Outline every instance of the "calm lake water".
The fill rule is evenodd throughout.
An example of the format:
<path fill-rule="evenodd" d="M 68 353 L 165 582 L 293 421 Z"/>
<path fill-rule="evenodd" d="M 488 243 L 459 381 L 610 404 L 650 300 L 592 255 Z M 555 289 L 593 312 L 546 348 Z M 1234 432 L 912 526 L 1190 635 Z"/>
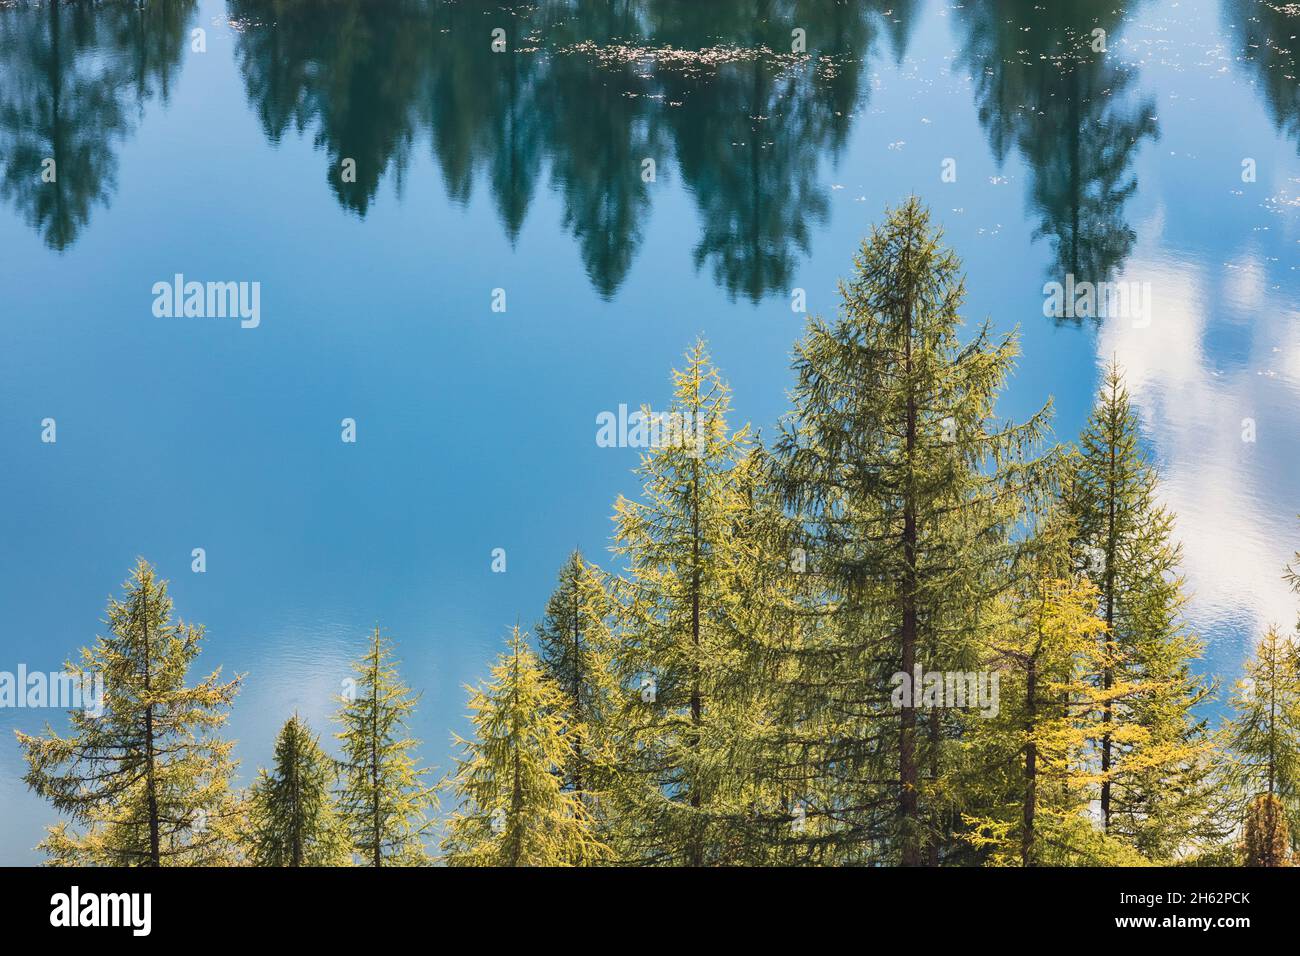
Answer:
<path fill-rule="evenodd" d="M 605 563 L 613 497 L 636 492 L 634 450 L 596 447 L 596 414 L 669 399 L 669 370 L 701 332 L 734 387 L 737 414 L 768 433 L 786 405 L 789 348 L 801 329 L 791 290 L 806 289 L 809 312 L 831 313 L 854 247 L 886 207 L 915 192 L 929 203 L 968 270 L 968 315 L 1022 330 L 1023 362 L 1000 411 L 1020 417 L 1053 395 L 1059 436 L 1078 433 L 1104 361 L 1123 363 L 1184 544 L 1192 623 L 1210 644 L 1203 668 L 1231 682 L 1251 640 L 1267 622 L 1294 623 L 1297 602 L 1280 577 L 1300 535 L 1300 10 L 1254 0 L 985 2 L 788 0 L 547 2 L 508 7 L 476 2 L 154 0 L 147 5 L 0 5 L 0 671 L 56 669 L 100 630 L 105 601 L 143 554 L 169 579 L 179 615 L 209 628 L 202 664 L 248 675 L 230 722 L 245 783 L 270 756 L 274 731 L 296 709 L 328 736 L 339 684 L 376 621 L 398 641 L 407 680 L 424 694 L 414 728 L 430 766 L 449 768 L 451 730 L 465 731 L 465 684 L 481 677 L 510 625 L 535 621 L 565 555 L 576 545 Z M 0 709 L 0 863 L 28 863 L 52 811 L 25 790 L 11 730 L 63 721 L 59 711 Z M 260 321 L 154 317 L 152 286 L 179 273 L 190 279 L 260 282 Z M 1146 314 L 1074 321 L 1044 317 L 1044 282 L 1127 281 L 1150 291 Z M 357 443 L 340 442 L 341 419 L 357 420 Z M 195 547 L 207 550 L 207 573 L 190 573 Z M 44 418 L 57 420 L 57 444 L 41 443 Z M 506 549 L 507 573 L 491 572 L 492 549 Z M 804 30 L 806 53 L 791 53 L 793 29 Z M 493 312 L 493 289 L 505 289 L 507 311 Z"/>

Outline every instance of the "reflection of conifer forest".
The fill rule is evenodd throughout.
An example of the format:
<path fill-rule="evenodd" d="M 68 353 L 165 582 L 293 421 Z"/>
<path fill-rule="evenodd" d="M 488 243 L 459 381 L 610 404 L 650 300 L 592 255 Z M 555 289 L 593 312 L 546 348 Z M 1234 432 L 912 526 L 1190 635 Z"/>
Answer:
<path fill-rule="evenodd" d="M 1022 423 L 999 419 L 993 411 L 1015 368 L 1018 337 L 962 324 L 962 267 L 917 199 L 892 211 L 858 249 L 836 319 L 813 319 L 794 348 L 792 406 L 769 443 L 731 421 L 730 390 L 700 341 L 673 374 L 671 414 L 694 424 L 641 456 L 641 496 L 615 502 L 610 568 L 570 554 L 530 634 L 518 625 L 469 699 L 471 728 L 441 782 L 420 765 L 406 724 L 419 699 L 402 676 L 396 644 L 378 627 L 358 643 L 355 674 L 338 701 L 336 758 L 298 715 L 284 723 L 272 761 L 242 793 L 233 786 L 232 744 L 220 733 L 243 678 L 195 669 L 204 631 L 175 617 L 165 581 L 142 559 L 107 610 L 107 629 L 68 669 L 104 675 L 104 712 L 73 711 L 68 732 L 19 733 L 28 786 L 64 815 L 41 845 L 51 863 L 117 865 L 489 865 L 1109 865 L 1190 862 L 1206 865 L 1287 866 L 1300 832 L 1300 657 L 1283 626 L 1261 633 L 1243 679 L 1227 693 L 1229 719 L 1214 729 L 1198 714 L 1223 689 L 1194 672 L 1203 644 L 1185 625 L 1187 602 L 1172 514 L 1158 502 L 1159 476 L 1143 451 L 1121 368 L 1111 366 L 1076 445 L 1052 443 L 1050 401 Z"/>
<path fill-rule="evenodd" d="M 155 98 L 166 100 L 170 82 L 178 68 L 194 7 L 194 0 L 173 0 L 146 6 L 129 5 L 49 4 L 37 8 L 0 10 L 0 60 L 4 65 L 4 82 L 0 86 L 0 192 L 53 249 L 63 249 L 75 242 L 95 206 L 109 202 L 116 184 L 118 145 L 130 132 L 145 103 Z M 56 176 L 42 182 L 42 163 L 54 159 Z"/>
<path fill-rule="evenodd" d="M 644 158 L 676 167 L 699 207 L 702 232 L 693 255 L 732 295 L 758 299 L 770 290 L 787 288 L 798 254 L 808 253 L 809 225 L 826 217 L 829 200 L 817 174 L 821 158 L 838 154 L 863 93 L 862 78 L 879 33 L 901 51 L 906 42 L 902 3 L 886 29 L 885 4 L 775 3 L 761 0 L 714 6 L 621 0 L 595 8 L 553 2 L 511 9 L 509 56 L 500 57 L 482 40 L 494 8 L 473 4 L 351 3 L 342 28 L 317 16 L 310 3 L 233 0 L 231 16 L 247 25 L 237 47 L 251 100 L 273 140 L 290 128 L 311 130 L 330 159 L 324 172 L 341 203 L 364 214 L 386 171 L 398 177 L 425 129 L 447 189 L 457 200 L 467 200 L 477 174 L 485 181 L 504 229 L 513 240 L 525 218 L 531 199 L 546 174 L 564 201 L 564 225 L 579 245 L 591 282 L 606 297 L 618 290 L 637 251 L 651 195 L 640 168 Z M 806 55 L 790 55 L 789 21 L 804 25 L 813 41 Z M 343 182 L 339 171 L 345 156 L 358 160 L 356 182 Z"/>
<path fill-rule="evenodd" d="M 1129 168 L 1143 138 L 1157 136 L 1154 101 L 1132 103 L 1123 95 L 1133 83 L 1135 73 L 1116 64 L 1115 59 L 1096 55 L 1090 47 L 1092 28 L 1104 29 L 1113 44 L 1123 30 L 1119 10 L 1096 16 L 1096 5 L 1082 0 L 1067 0 L 1028 9 L 1021 4 L 996 2 L 965 5 L 958 10 L 967 34 L 962 61 L 976 79 L 979 117 L 999 162 L 1015 147 L 1032 171 L 1028 203 L 1041 221 L 1036 235 L 1048 238 L 1054 250 L 1053 275 L 1073 274 L 1078 281 L 1107 282 L 1128 254 L 1136 236 L 1124 217 L 1124 204 L 1137 187 Z"/>
<path fill-rule="evenodd" d="M 916 16 L 914 0 L 826 3 L 809 0 L 755 0 L 715 5 L 629 0 L 591 6 L 554 1 L 508 9 L 509 47 L 502 57 L 481 40 L 504 10 L 496 4 L 345 0 L 323 17 L 312 0 L 230 0 L 229 14 L 238 31 L 236 51 L 248 98 L 268 139 L 307 134 L 324 153 L 321 175 L 341 205 L 364 217 L 386 177 L 399 186 L 415 150 L 431 148 L 446 189 L 458 202 L 468 201 L 477 178 L 489 190 L 502 227 L 513 241 L 543 180 L 563 197 L 564 226 L 577 242 L 593 286 L 606 298 L 616 293 L 636 255 L 652 195 L 639 170 L 646 157 L 679 174 L 697 204 L 700 226 L 692 258 L 733 296 L 753 300 L 788 287 L 798 260 L 809 253 L 810 228 L 828 217 L 829 198 L 818 166 L 837 159 L 869 95 L 867 80 L 874 58 L 904 59 Z M 1053 273 L 1102 282 L 1120 268 L 1135 239 L 1123 209 L 1137 185 L 1130 167 L 1143 141 L 1158 136 L 1153 101 L 1133 99 L 1134 70 L 1089 48 L 1095 26 L 1117 43 L 1125 22 L 1085 0 L 1040 5 L 992 2 L 957 7 L 958 67 L 974 76 L 979 119 L 999 161 L 1015 149 L 1032 170 L 1028 201 L 1054 251 Z M 115 189 L 118 147 L 150 100 L 165 99 L 195 16 L 192 0 L 162 0 L 145 5 L 53 4 L 0 11 L 0 47 L 7 73 L 0 99 L 0 190 L 52 247 L 65 249 Z M 1256 0 L 1224 0 L 1224 16 L 1238 29 L 1247 66 L 1256 68 L 1275 125 L 1300 142 L 1294 19 L 1276 5 Z M 789 54 L 791 22 L 807 30 L 807 53 Z M 46 157 L 61 171 L 53 188 L 35 188 Z M 355 175 L 343 175 L 343 159 L 355 160 Z"/>
<path fill-rule="evenodd" d="M 1223 6 L 1224 20 L 1237 31 L 1240 47 L 1239 53 L 1251 69 L 1252 75 L 1260 84 L 1270 117 L 1278 129 L 1300 146 L 1300 32 L 1297 28 L 1295 6 L 1275 0 L 1225 0 Z"/>

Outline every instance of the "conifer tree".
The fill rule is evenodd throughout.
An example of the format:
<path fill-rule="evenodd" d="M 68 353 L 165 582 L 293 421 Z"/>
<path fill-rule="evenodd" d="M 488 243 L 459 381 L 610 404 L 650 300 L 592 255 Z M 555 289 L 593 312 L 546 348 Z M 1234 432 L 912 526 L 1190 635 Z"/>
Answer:
<path fill-rule="evenodd" d="M 1173 517 L 1156 499 L 1158 476 L 1140 448 L 1137 420 L 1117 365 L 1108 369 L 1098 402 L 1081 437 L 1079 453 L 1065 493 L 1066 508 L 1076 529 L 1074 562 L 1099 588 L 1097 613 L 1105 623 L 1106 662 L 1096 679 L 1108 698 L 1098 739 L 1101 820 L 1104 831 L 1128 843 L 1151 861 L 1170 861 L 1221 835 L 1215 823 L 1205 723 L 1193 710 L 1213 694 L 1213 686 L 1191 673 L 1190 662 L 1201 655 L 1202 643 L 1186 631 L 1180 617 L 1185 600 L 1180 573 L 1181 548 L 1172 540 Z"/>
<path fill-rule="evenodd" d="M 353 665 L 359 677 L 354 695 L 345 695 L 339 717 L 344 729 L 336 735 L 342 742 L 343 785 L 339 797 L 339 807 L 355 851 L 367 867 L 422 865 L 428 861 L 422 838 L 431 825 L 426 812 L 436 803 L 436 794 L 423 782 L 427 771 L 419 766 L 414 752 L 419 742 L 407 736 L 407 719 L 419 698 L 400 679 L 391 641 L 374 628 L 368 653 Z"/>
<path fill-rule="evenodd" d="M 1245 823 L 1259 827 L 1267 823 L 1269 833 L 1279 832 L 1283 825 L 1290 834 L 1298 833 L 1300 821 L 1300 653 L 1293 642 L 1281 635 L 1276 627 L 1270 627 L 1245 665 L 1245 675 L 1237 682 L 1230 699 L 1233 714 L 1225 730 L 1232 757 L 1231 779 L 1245 806 Z M 1275 804 L 1283 812 L 1280 820 L 1272 810 Z M 1257 862 L 1251 865 L 1279 865 L 1273 855 L 1274 863 Z M 1272 844 L 1267 840 L 1258 846 L 1265 850 Z"/>
<path fill-rule="evenodd" d="M 1291 849 L 1291 840 L 1286 811 L 1281 802 L 1275 795 L 1264 792 L 1251 801 L 1245 821 L 1243 846 L 1245 865 L 1251 867 L 1282 867 L 1290 865 Z"/>
<path fill-rule="evenodd" d="M 583 796 L 592 810 L 611 773 L 612 726 L 620 696 L 614 661 L 615 644 L 612 629 L 613 602 L 607 591 L 600 570 L 575 550 L 561 569 L 557 586 L 547 603 L 545 613 L 536 630 L 542 665 L 547 675 L 565 695 L 567 720 L 572 728 L 571 757 L 561 772 L 565 789 Z"/>
<path fill-rule="evenodd" d="M 750 443 L 747 426 L 733 433 L 726 424 L 731 395 L 700 340 L 688 353 L 685 370 L 674 371 L 674 397 L 664 420 L 684 424 L 676 435 L 644 453 L 638 471 L 644 490 L 640 501 L 617 500 L 615 552 L 626 560 L 627 576 L 619 582 L 620 683 L 632 691 L 623 712 L 622 765 L 620 853 L 645 864 L 710 865 L 735 861 L 743 849 L 738 845 L 755 813 L 755 774 L 741 752 L 757 720 L 751 683 L 744 670 L 746 648 L 753 635 L 745 630 L 747 582 L 756 573 L 740 533 L 751 510 L 744 476 Z"/>
<path fill-rule="evenodd" d="M 957 338 L 964 287 L 956 257 L 944 247 L 922 204 L 913 197 L 871 232 L 854 260 L 854 275 L 840 285 L 841 313 L 834 321 L 813 319 L 795 353 L 794 409 L 776 446 L 783 495 L 801 521 L 827 621 L 815 647 L 802 653 L 807 712 L 836 714 L 836 723 L 808 745 L 823 781 L 832 788 L 827 814 L 834 818 L 839 862 L 940 863 L 955 814 L 944 785 L 957 731 L 956 716 L 934 707 L 923 715 L 913 701 L 895 709 L 889 702 L 892 673 L 937 670 L 974 670 L 981 620 L 1010 582 L 1011 533 L 1047 466 L 1033 455 L 1047 425 L 1046 407 L 1022 425 L 994 420 L 994 402 L 1012 369 L 1017 348 L 1013 334 L 995 340 L 986 322 L 965 345 Z"/>
<path fill-rule="evenodd" d="M 39 736 L 17 733 L 29 769 L 24 779 L 30 788 L 72 819 L 51 827 L 41 846 L 53 864 L 112 866 L 218 865 L 234 862 L 234 830 L 239 809 L 230 789 L 232 743 L 217 737 L 242 678 L 221 681 L 220 668 L 193 684 L 187 684 L 188 670 L 200 652 L 204 628 L 173 620 L 167 584 L 142 557 L 125 583 L 122 599 L 110 598 L 107 608 L 108 633 L 80 652 L 80 665 L 67 664 L 68 672 L 103 677 L 102 714 L 85 709 L 70 711 L 71 732 L 65 737 L 49 727 Z"/>
<path fill-rule="evenodd" d="M 571 766 L 582 728 L 568 717 L 568 696 L 546 673 L 518 627 L 513 628 L 507 649 L 492 668 L 492 678 L 485 686 L 469 689 L 474 739 L 454 738 L 462 751 L 451 784 L 457 802 L 442 845 L 448 866 L 566 866 L 595 864 L 607 858 L 608 850 L 596 837 L 592 817 L 580 793 L 565 787 L 563 774 Z"/>
<path fill-rule="evenodd" d="M 769 452 L 756 443 L 734 469 L 734 486 L 742 502 L 730 531 L 730 565 L 735 571 L 731 586 L 736 596 L 728 614 L 734 645 L 727 681 L 718 689 L 731 716 L 719 756 L 736 782 L 734 803 L 744 810 L 726 821 L 729 862 L 747 865 L 821 864 L 832 860 L 830 793 L 808 763 L 809 745 L 835 732 L 836 722 L 823 705 L 821 694 L 809 694 L 807 680 L 817 680 L 817 672 L 804 667 L 804 654 L 813 649 L 826 616 L 798 522 L 783 508 Z"/>
<path fill-rule="evenodd" d="M 963 803 L 973 808 L 965 815 L 966 838 L 988 864 L 1021 866 L 1131 864 L 1142 862 L 1138 854 L 1097 832 L 1089 812 L 1099 779 L 1087 756 L 1108 697 L 1090 678 L 1104 665 L 1105 644 L 1099 638 L 1106 625 L 1093 614 L 1097 591 L 1091 582 L 1070 573 L 1059 516 L 1051 516 L 1034 542 L 1034 553 L 1025 559 L 1025 570 L 1003 604 L 1007 618 L 990 626 L 986 666 L 995 668 L 1000 678 L 995 713 L 970 713 L 965 744 L 970 753 L 967 773 L 960 781 Z"/>
<path fill-rule="evenodd" d="M 250 834 L 248 855 L 253 865 L 274 867 L 333 866 L 348 865 L 351 857 L 351 844 L 335 805 L 332 790 L 338 775 L 336 766 L 321 749 L 317 738 L 302 719 L 295 714 L 282 727 L 276 739 L 274 769 L 262 769 L 251 790 L 249 801 Z"/>

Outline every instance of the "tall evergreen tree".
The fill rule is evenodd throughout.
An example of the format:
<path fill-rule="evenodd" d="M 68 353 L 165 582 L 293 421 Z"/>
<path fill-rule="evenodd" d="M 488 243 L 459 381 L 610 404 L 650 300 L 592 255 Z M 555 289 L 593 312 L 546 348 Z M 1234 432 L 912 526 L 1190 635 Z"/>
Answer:
<path fill-rule="evenodd" d="M 975 669 L 977 636 L 989 605 L 1010 585 L 1011 533 L 1023 512 L 1025 497 L 1047 469 L 1033 454 L 1047 424 L 1047 408 L 1023 424 L 995 422 L 993 405 L 1013 366 L 1018 347 L 1012 334 L 995 341 L 986 322 L 965 345 L 957 337 L 964 291 L 957 258 L 945 248 L 919 200 L 912 198 L 874 229 L 854 259 L 854 276 L 840 285 L 842 312 L 835 321 L 815 319 L 796 348 L 794 410 L 776 447 L 784 495 L 805 526 L 809 556 L 830 622 L 814 650 L 803 653 L 808 691 L 808 709 L 836 715 L 836 720 L 809 749 L 834 791 L 825 813 L 835 818 L 840 862 L 939 863 L 953 818 L 943 783 L 956 729 L 956 716 L 934 707 L 923 717 L 913 702 L 890 706 L 891 675 L 899 671 Z"/>
<path fill-rule="evenodd" d="M 1234 714 L 1227 724 L 1225 734 L 1232 756 L 1231 779 L 1244 805 L 1243 823 L 1268 824 L 1272 833 L 1283 825 L 1291 835 L 1300 831 L 1300 653 L 1293 642 L 1281 635 L 1276 627 L 1270 627 L 1245 665 L 1245 675 L 1237 683 L 1229 700 Z M 1275 805 L 1283 811 L 1280 820 L 1271 808 Z M 1259 865 L 1277 865 L 1276 854 L 1273 863 L 1255 861 Z M 1260 847 L 1272 846 L 1267 840 Z"/>
<path fill-rule="evenodd" d="M 473 740 L 454 738 L 462 751 L 451 785 L 457 800 L 442 846 L 447 864 L 455 866 L 564 866 L 597 864 L 608 856 L 606 848 L 596 837 L 590 811 L 579 793 L 565 787 L 563 775 L 571 767 L 582 727 L 568 717 L 570 702 L 565 692 L 546 673 L 518 627 L 513 628 L 506 653 L 501 655 L 486 686 L 471 690 L 470 709 L 475 732 Z"/>
<path fill-rule="evenodd" d="M 602 790 L 611 771 L 610 733 L 620 695 L 614 660 L 615 644 L 611 624 L 614 607 L 599 569 L 575 550 L 561 569 L 557 586 L 547 603 L 543 618 L 535 629 L 543 669 L 566 697 L 566 713 L 572 729 L 571 756 L 561 772 L 565 789 L 583 795 L 590 805 Z"/>
<path fill-rule="evenodd" d="M 217 737 L 242 678 L 222 682 L 219 669 L 188 686 L 188 670 L 200 652 L 204 628 L 174 620 L 167 585 L 144 559 L 138 559 L 120 599 L 110 598 L 107 609 L 108 634 L 80 652 L 80 667 L 69 662 L 67 671 L 85 676 L 100 675 L 103 683 L 102 714 L 82 709 L 70 712 L 71 732 L 65 737 L 47 726 L 43 735 L 16 734 L 28 765 L 25 783 L 81 828 L 76 831 L 65 822 L 52 826 L 41 846 L 54 864 L 116 866 L 211 865 L 233 862 L 234 831 L 238 809 L 230 788 L 232 743 Z"/>
<path fill-rule="evenodd" d="M 965 774 L 959 781 L 964 805 L 969 806 L 966 837 L 988 864 L 1020 866 L 1130 864 L 1142 862 L 1135 852 L 1096 831 L 1089 807 L 1096 794 L 1097 775 L 1088 756 L 1107 697 L 1091 678 L 1103 665 L 1105 624 L 1094 615 L 1096 585 L 1069 572 L 1063 525 L 1055 516 L 1047 518 L 1017 584 L 1005 600 L 1006 620 L 992 623 L 986 645 L 987 663 L 1000 676 L 996 712 L 971 714 L 964 743 L 970 753 Z"/>
<path fill-rule="evenodd" d="M 643 483 L 642 501 L 617 500 L 615 552 L 625 558 L 628 576 L 619 582 L 621 651 L 619 657 L 621 683 L 634 691 L 622 717 L 623 808 L 620 852 L 644 864 L 709 865 L 734 861 L 737 850 L 733 840 L 753 814 L 753 776 L 738 750 L 754 725 L 753 701 L 743 667 L 748 636 L 743 627 L 747 581 L 754 570 L 737 534 L 750 510 L 743 477 L 750 443 L 747 426 L 733 433 L 727 425 L 730 391 L 710 362 L 703 341 L 689 351 L 685 370 L 674 372 L 674 400 L 661 420 L 679 427 L 665 429 L 664 439 L 642 456 L 638 473 Z"/>
<path fill-rule="evenodd" d="M 249 802 L 250 831 L 248 856 L 254 865 L 275 867 L 332 866 L 346 865 L 351 860 L 351 847 L 347 832 L 335 806 L 332 788 L 337 778 L 337 769 L 320 747 L 318 739 L 295 713 L 282 727 L 276 739 L 274 768 L 269 772 L 263 768 L 251 790 Z"/>
<path fill-rule="evenodd" d="M 729 533 L 735 599 L 729 610 L 734 647 L 727 680 L 718 690 L 728 700 L 724 747 L 718 753 L 736 782 L 734 803 L 747 812 L 733 814 L 726 823 L 729 862 L 747 865 L 820 864 L 832 859 L 830 793 L 816 774 L 809 772 L 808 750 L 836 730 L 836 721 L 824 705 L 824 695 L 815 691 L 816 669 L 806 667 L 804 655 L 815 649 L 827 619 L 798 522 L 783 508 L 769 452 L 756 444 L 736 466 L 734 487 L 742 502 Z"/>
<path fill-rule="evenodd" d="M 1106 663 L 1096 678 L 1108 698 L 1097 743 L 1100 765 L 1099 807 L 1103 830 L 1127 842 L 1151 861 L 1170 861 L 1205 841 L 1217 840 L 1205 725 L 1193 710 L 1213 694 L 1213 686 L 1191 673 L 1190 661 L 1200 656 L 1202 645 L 1182 625 L 1183 580 L 1178 571 L 1182 551 L 1173 539 L 1173 515 L 1156 501 L 1158 476 L 1140 448 L 1138 423 L 1117 365 L 1107 371 L 1098 402 L 1081 437 L 1080 451 L 1064 497 L 1076 533 L 1074 565 L 1099 586 L 1097 613 L 1105 623 Z"/>
<path fill-rule="evenodd" d="M 436 802 L 435 792 L 423 782 L 427 771 L 419 767 L 414 752 L 419 742 L 407 736 L 407 719 L 419 698 L 400 679 L 391 641 L 374 628 L 368 653 L 353 665 L 359 677 L 354 695 L 345 695 L 339 717 L 344 729 L 337 734 L 343 749 L 343 784 L 338 803 L 355 851 L 366 866 L 419 865 L 428 862 L 423 837 L 431 825 L 426 813 Z"/>

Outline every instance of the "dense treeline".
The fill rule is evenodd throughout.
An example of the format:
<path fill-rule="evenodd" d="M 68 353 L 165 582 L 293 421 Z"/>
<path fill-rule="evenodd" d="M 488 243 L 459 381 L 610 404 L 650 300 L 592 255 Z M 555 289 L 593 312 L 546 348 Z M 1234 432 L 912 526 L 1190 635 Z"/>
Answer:
<path fill-rule="evenodd" d="M 960 265 L 915 199 L 896 210 L 861 244 L 835 320 L 813 320 L 795 349 L 793 407 L 768 446 L 730 422 L 730 391 L 699 342 L 676 373 L 669 420 L 684 424 L 640 458 L 641 496 L 615 503 L 614 572 L 571 554 L 530 638 L 516 626 L 487 681 L 470 692 L 472 733 L 440 787 L 418 763 L 405 722 L 418 700 L 400 676 L 392 643 L 375 628 L 339 710 L 341 757 L 332 760 L 296 714 L 280 730 L 273 760 L 244 795 L 232 788 L 231 744 L 219 734 L 241 679 L 189 678 L 203 630 L 174 620 L 165 582 L 142 560 L 108 611 L 109 634 L 84 651 L 77 669 L 103 673 L 107 696 L 102 717 L 74 711 L 69 734 L 20 735 L 29 786 L 67 816 L 41 843 L 51 864 L 454 865 L 1288 865 L 1300 831 L 1300 652 L 1278 626 L 1267 630 L 1229 696 L 1230 718 L 1215 730 L 1199 715 L 1218 688 L 1192 670 L 1202 645 L 1185 627 L 1181 554 L 1118 367 L 1110 368 L 1077 446 L 1051 443 L 1049 404 L 1022 423 L 998 419 L 995 404 L 1014 368 L 1018 341 L 985 325 L 962 337 Z M 450 808 L 437 819 L 439 789 Z"/>

